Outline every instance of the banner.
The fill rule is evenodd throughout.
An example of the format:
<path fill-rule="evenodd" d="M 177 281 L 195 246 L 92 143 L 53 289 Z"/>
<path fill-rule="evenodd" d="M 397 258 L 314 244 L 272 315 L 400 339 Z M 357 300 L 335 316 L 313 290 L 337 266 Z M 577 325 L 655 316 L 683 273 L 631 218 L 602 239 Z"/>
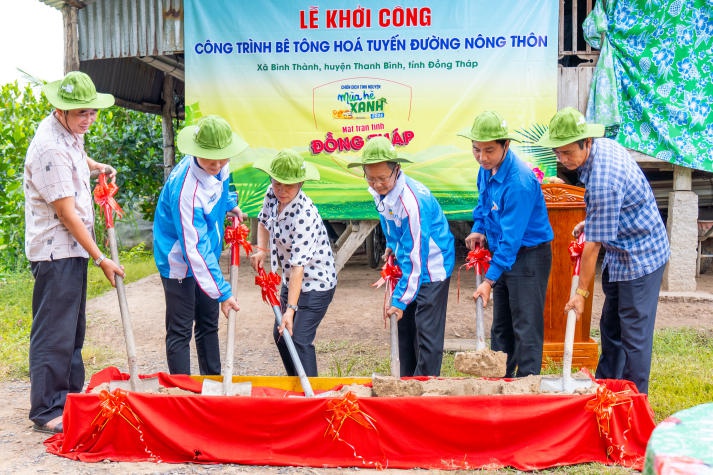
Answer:
<path fill-rule="evenodd" d="M 477 201 L 476 178 L 478 168 L 471 151 L 472 142 L 455 134 L 471 125 L 476 115 L 485 110 L 496 110 L 507 120 L 510 130 L 520 132 L 525 143 L 538 136 L 556 111 L 558 2 L 554 0 L 518 1 L 457 0 L 390 3 L 370 0 L 352 2 L 335 0 L 323 3 L 291 1 L 184 0 L 187 123 L 209 113 L 224 116 L 236 132 L 251 144 L 249 149 L 230 163 L 242 210 L 254 217 L 260 209 L 269 178 L 251 165 L 257 159 L 291 147 L 319 169 L 321 180 L 304 184 L 324 219 L 374 219 L 378 217 L 360 167 L 348 169 L 346 164 L 357 159 L 365 142 L 373 135 L 386 135 L 412 163 L 404 165 L 404 172 L 429 187 L 450 219 L 468 220 Z M 557 173 L 552 152 L 511 143 L 516 153 L 548 176 Z"/>

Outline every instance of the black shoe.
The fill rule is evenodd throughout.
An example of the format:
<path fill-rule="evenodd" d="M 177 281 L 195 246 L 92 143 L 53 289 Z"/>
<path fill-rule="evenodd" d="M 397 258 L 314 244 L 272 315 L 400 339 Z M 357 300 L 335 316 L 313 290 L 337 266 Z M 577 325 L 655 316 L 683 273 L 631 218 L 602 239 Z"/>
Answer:
<path fill-rule="evenodd" d="M 63 433 L 63 424 L 64 423 L 60 422 L 53 427 L 49 427 L 47 424 L 41 425 L 35 423 L 33 426 L 33 430 L 37 432 L 45 433 L 50 434 Z"/>

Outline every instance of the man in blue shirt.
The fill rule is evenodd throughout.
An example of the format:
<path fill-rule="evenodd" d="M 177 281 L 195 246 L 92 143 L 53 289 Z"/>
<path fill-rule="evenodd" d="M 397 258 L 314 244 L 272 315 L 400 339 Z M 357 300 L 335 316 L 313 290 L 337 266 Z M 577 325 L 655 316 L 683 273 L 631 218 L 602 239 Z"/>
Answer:
<path fill-rule="evenodd" d="M 399 163 L 408 160 L 398 155 L 390 140 L 382 135 L 369 140 L 363 150 L 361 160 L 352 164 L 348 167 L 361 166 L 378 212 L 387 247 L 384 258 L 393 253 L 402 272 L 402 276 L 395 287 L 389 307 L 386 312 L 387 316 L 396 315 L 398 323 L 400 376 L 439 376 L 442 362 L 449 283 L 455 260 L 454 239 L 445 216 L 438 202 L 426 186 L 407 176 L 401 171 Z"/>
<path fill-rule="evenodd" d="M 486 306 L 492 290 L 494 302 L 491 335 L 491 349 L 507 353 L 506 378 L 540 374 L 544 336 L 544 305 L 552 258 L 551 243 L 554 236 L 549 220 L 541 187 L 533 171 L 509 149 L 510 140 L 516 140 L 509 134 L 506 122 L 496 112 L 486 111 L 476 117 L 472 127 L 457 134 L 471 140 L 473 154 L 480 166 L 477 179 L 479 198 L 473 213 L 474 224 L 465 242 L 468 249 L 487 244 L 493 256 L 482 283 L 473 294 L 474 299 L 481 298 Z"/>
<path fill-rule="evenodd" d="M 654 327 L 659 292 L 664 270 L 670 254 L 667 234 L 648 181 L 639 167 L 624 147 L 612 140 L 604 138 L 604 126 L 597 124 L 587 124 L 582 114 L 573 108 L 561 109 L 552 119 L 548 130 L 536 144 L 552 148 L 559 161 L 569 170 L 577 170 L 580 179 L 585 186 L 586 220 L 575 227 L 573 233 L 576 237 L 583 229 L 587 240 L 582 254 L 579 286 L 574 297 L 565 305 L 565 312 L 574 309 L 580 316 L 584 309 L 584 300 L 589 297 L 588 287 L 594 278 L 597 260 L 601 246 L 606 250 L 602 266 L 602 285 L 605 297 L 600 323 L 602 351 L 596 372 L 596 378 L 626 379 L 635 383 L 640 392 L 647 393 L 650 369 Z"/>

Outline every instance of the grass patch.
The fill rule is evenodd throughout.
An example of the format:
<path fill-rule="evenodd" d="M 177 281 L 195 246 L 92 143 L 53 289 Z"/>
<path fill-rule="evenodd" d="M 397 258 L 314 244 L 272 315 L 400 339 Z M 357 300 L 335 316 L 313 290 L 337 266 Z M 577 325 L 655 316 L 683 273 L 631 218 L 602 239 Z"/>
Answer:
<path fill-rule="evenodd" d="M 28 360 L 29 340 L 32 318 L 32 292 L 34 280 L 29 270 L 0 275 L 0 381 L 11 379 L 27 379 L 29 375 L 29 364 Z M 151 253 L 144 250 L 142 245 L 121 254 L 120 259 L 127 276 L 125 283 L 133 282 L 156 272 L 156 268 Z M 88 300 L 112 289 L 100 268 L 90 265 L 88 275 Z M 104 351 L 98 348 L 86 347 L 82 353 L 89 366 L 94 362 L 100 366 L 105 359 Z"/>
<path fill-rule="evenodd" d="M 677 411 L 713 400 L 713 332 L 688 328 L 682 329 L 666 329 L 655 332 L 652 366 L 649 388 L 649 401 L 655 413 L 657 423 Z"/>

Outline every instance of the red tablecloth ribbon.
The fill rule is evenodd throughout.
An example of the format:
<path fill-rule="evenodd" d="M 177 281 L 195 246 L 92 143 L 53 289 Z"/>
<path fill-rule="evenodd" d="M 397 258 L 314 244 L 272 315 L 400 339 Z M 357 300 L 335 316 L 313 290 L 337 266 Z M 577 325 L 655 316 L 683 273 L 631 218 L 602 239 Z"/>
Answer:
<path fill-rule="evenodd" d="M 333 440 L 337 440 L 347 445 L 352 449 L 354 457 L 361 460 L 362 464 L 380 469 L 384 466 L 379 462 L 368 462 L 363 457 L 358 454 L 354 445 L 342 438 L 341 430 L 345 422 L 350 419 L 366 429 L 378 431 L 374 423 L 375 421 L 372 417 L 362 411 L 359 406 L 358 399 L 355 393 L 348 391 L 341 399 L 337 398 L 329 400 L 327 404 L 327 412 L 332 414 L 327 420 L 328 425 L 323 437 L 330 436 Z"/>
<path fill-rule="evenodd" d="M 488 271 L 492 255 L 490 251 L 478 245 L 467 254 L 465 264 L 461 265 L 458 270 L 457 287 L 457 301 L 459 301 L 460 285 L 460 275 L 461 269 L 465 268 L 467 270 L 473 269 L 476 274 L 484 275 Z"/>
<path fill-rule="evenodd" d="M 127 401 L 127 392 L 120 389 L 116 389 L 112 392 L 103 389 L 98 395 L 100 400 L 99 407 L 99 413 L 95 416 L 90 425 L 92 430 L 86 438 L 69 451 L 72 452 L 79 450 L 89 443 L 93 442 L 113 418 L 117 416 L 124 420 L 133 429 L 137 432 L 139 440 L 144 444 L 144 450 L 151 460 L 157 462 L 161 462 L 160 458 L 150 450 L 146 443 L 142 429 L 142 422 L 138 415 L 132 410 Z"/>
<path fill-rule="evenodd" d="M 618 392 L 614 392 L 602 384 L 598 386 L 595 396 L 585 404 L 585 409 L 594 412 L 597 422 L 600 437 L 604 439 L 607 448 L 606 450 L 607 456 L 620 461 L 624 460 L 627 455 L 625 446 L 627 442 L 627 433 L 632 429 L 632 416 L 633 402 L 631 396 L 631 390 L 626 390 Z M 611 429 L 611 422 L 614 418 L 614 407 L 626 404 L 628 405 L 627 412 L 627 428 L 621 432 L 621 441 L 615 440 L 619 439 L 618 434 L 613 433 Z"/>
<path fill-rule="evenodd" d="M 98 176 L 98 183 L 93 192 L 95 202 L 101 207 L 105 218 L 106 228 L 114 228 L 113 212 L 114 210 L 119 217 L 123 217 L 124 213 L 118 202 L 114 198 L 119 188 L 115 183 L 107 182 L 106 175 L 103 173 Z"/>
<path fill-rule="evenodd" d="M 280 276 L 273 272 L 266 273 L 263 267 L 258 268 L 258 274 L 255 278 L 255 284 L 261 287 L 262 297 L 263 301 L 273 306 L 279 306 L 280 304 L 277 294 L 277 287 L 281 284 L 281 280 Z"/>
<path fill-rule="evenodd" d="M 246 225 L 241 223 L 239 225 L 237 218 L 232 218 L 233 224 L 225 228 L 224 237 L 225 242 L 231 246 L 231 265 L 240 266 L 240 261 L 239 252 L 241 245 L 248 256 L 252 253 L 252 246 L 248 239 L 250 230 Z"/>
<path fill-rule="evenodd" d="M 583 252 L 585 241 L 584 234 L 583 232 L 579 234 L 577 240 L 570 241 L 569 247 L 569 251 L 570 257 L 574 267 L 572 273 L 573 276 L 578 276 L 580 272 L 581 257 Z"/>

